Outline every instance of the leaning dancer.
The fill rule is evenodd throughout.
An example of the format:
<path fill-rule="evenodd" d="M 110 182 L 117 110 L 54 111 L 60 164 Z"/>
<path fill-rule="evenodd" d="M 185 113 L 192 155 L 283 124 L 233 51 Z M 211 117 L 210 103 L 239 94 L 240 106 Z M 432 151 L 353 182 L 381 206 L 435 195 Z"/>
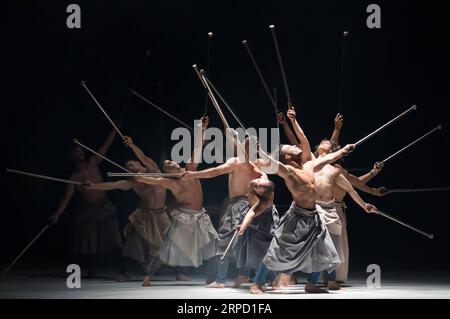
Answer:
<path fill-rule="evenodd" d="M 289 106 L 289 116 L 301 145 L 281 145 L 280 150 L 280 162 L 260 150 L 261 154 L 278 166 L 277 175 L 284 179 L 285 183 L 293 198 L 293 202 L 289 210 L 282 217 L 263 263 L 266 266 L 259 270 L 263 273 L 259 275 L 260 281 L 254 283 L 263 288 L 265 282 L 265 277 L 270 270 L 281 273 L 274 285 L 274 290 L 291 282 L 293 273 L 301 271 L 309 274 L 307 283 L 304 290 L 309 293 L 326 293 L 327 291 L 316 286 L 320 276 L 320 272 L 324 270 L 331 272 L 341 263 L 325 224 L 320 215 L 321 208 L 316 204 L 317 196 L 314 177 L 314 172 L 335 161 L 354 149 L 354 145 L 349 145 L 336 152 L 317 159 L 313 157 L 308 140 L 296 120 L 294 108 Z"/>
<path fill-rule="evenodd" d="M 347 194 L 347 190 L 337 185 L 332 186 L 333 197 L 335 200 L 334 206 L 340 221 L 341 227 L 341 232 L 339 246 L 341 250 L 340 256 L 344 256 L 342 262 L 336 270 L 336 282 L 344 282 L 348 280 L 349 258 L 349 249 L 347 229 L 347 221 L 346 212 L 347 206 L 345 205 L 344 198 Z M 384 165 L 382 162 L 376 162 L 373 167 L 368 173 L 358 177 L 349 173 L 337 161 L 332 165 L 338 169 L 341 174 L 351 183 L 352 187 L 375 196 L 382 196 L 386 188 L 385 187 L 373 188 L 365 185 L 383 169 Z M 343 124 L 343 116 L 339 113 L 335 119 L 335 126 L 332 136 L 330 140 L 333 152 L 339 148 L 339 140 L 340 134 Z M 323 140 L 321 143 L 328 144 L 327 140 Z"/>
<path fill-rule="evenodd" d="M 322 215 L 342 264 L 347 263 L 348 253 L 342 236 L 346 237 L 345 220 L 343 222 L 338 213 L 341 208 L 341 204 L 337 202 L 334 196 L 338 188 L 349 194 L 355 202 L 363 208 L 368 213 L 373 212 L 377 209 L 373 205 L 365 203 L 338 167 L 328 164 L 314 174 L 316 183 L 317 199 L 316 203 L 324 210 Z M 317 149 L 318 158 L 324 157 L 332 152 L 332 145 L 330 141 L 324 140 L 320 144 Z M 328 283 L 327 288 L 330 290 L 339 290 L 340 286 L 336 281 L 336 271 L 332 271 L 328 276 Z"/>
<path fill-rule="evenodd" d="M 264 286 L 255 283 L 265 279 L 266 273 L 263 278 L 260 278 L 265 269 L 262 260 L 267 252 L 278 222 L 278 213 L 275 219 L 269 212 L 276 210 L 273 203 L 274 197 L 274 184 L 265 177 L 250 181 L 248 193 L 248 202 L 251 207 L 243 219 L 242 224 L 238 226 L 240 236 L 244 236 L 246 232 L 251 234 L 244 237 L 243 244 L 251 253 L 255 264 L 256 274 L 253 279 L 253 283 L 250 288 L 250 293 L 255 294 L 260 294 L 265 291 Z M 271 220 L 267 217 L 270 216 Z"/>
<path fill-rule="evenodd" d="M 128 218 L 129 221 L 124 230 L 126 240 L 122 251 L 123 263 L 116 281 L 121 282 L 126 281 L 126 267 L 128 259 L 135 260 L 141 265 L 145 275 L 142 286 L 147 287 L 151 286 L 151 278 L 158 269 L 160 265 L 158 254 L 159 250 L 170 224 L 170 222 L 165 204 L 166 194 L 166 189 L 160 186 L 146 185 L 138 182 L 133 178 L 130 179 L 104 183 L 95 183 L 89 182 L 86 188 L 89 190 L 112 190 L 116 189 L 125 190 L 134 190 L 140 199 L 138 207 L 134 211 Z M 140 148 L 135 145 L 130 137 L 125 137 L 125 144 L 133 150 L 139 161 L 130 160 L 126 162 L 125 168 L 133 173 L 161 173 L 157 164 L 150 158 L 145 155 Z"/>
<path fill-rule="evenodd" d="M 82 196 L 82 203 L 75 220 L 74 231 L 74 253 L 81 256 L 88 272 L 88 277 L 92 278 L 95 277 L 94 268 L 94 260 L 98 255 L 114 253 L 118 253 L 122 245 L 122 239 L 117 221 L 114 207 L 107 197 L 105 191 L 97 190 L 86 190 L 84 186 L 77 186 L 69 184 L 66 191 L 55 212 L 50 218 L 51 223 L 56 223 L 67 207 L 76 190 Z M 74 144 L 71 149 L 70 153 L 70 157 L 75 167 L 75 171 L 70 176 L 70 180 L 84 182 L 89 180 L 99 183 L 104 182 L 98 166 L 103 159 L 95 154 L 87 158 L 84 150 L 81 146 Z M 113 141 L 116 134 L 116 130 L 112 130 L 105 142 L 98 151 L 99 154 L 105 155 Z"/>
<path fill-rule="evenodd" d="M 233 157 L 228 159 L 225 163 L 219 166 L 201 171 L 193 172 L 188 172 L 184 175 L 184 179 L 189 180 L 198 178 L 203 179 L 213 178 L 221 175 L 228 174 L 229 203 L 227 208 L 220 221 L 219 230 L 219 238 L 217 255 L 222 257 L 231 239 L 237 226 L 240 225 L 250 208 L 248 200 L 249 185 L 251 180 L 262 178 L 267 179 L 266 174 L 261 171 L 257 166 L 264 166 L 263 161 L 257 160 L 253 163 L 246 159 L 245 160 L 238 157 Z M 254 222 L 253 227 L 261 231 L 259 232 L 253 229 L 247 232 L 245 236 L 240 238 L 233 243 L 230 250 L 219 265 L 218 268 L 215 281 L 205 286 L 208 288 L 225 288 L 225 281 L 230 262 L 235 262 L 239 270 L 239 274 L 234 283 L 233 288 L 239 288 L 241 284 L 249 282 L 249 274 L 251 268 L 258 268 L 266 252 L 272 238 L 270 231 L 274 229 L 274 225 L 278 220 L 278 212 L 274 206 L 270 205 Z M 250 139 L 246 139 L 244 148 L 246 153 L 249 154 L 249 147 Z M 236 143 L 240 143 L 236 137 Z"/>
<path fill-rule="evenodd" d="M 192 267 L 199 267 L 204 261 L 216 256 L 216 243 L 218 235 L 213 226 L 210 219 L 202 205 L 203 203 L 203 194 L 201 184 L 199 180 L 193 180 L 189 181 L 179 178 L 159 178 L 138 176 L 137 180 L 142 183 L 150 185 L 156 185 L 162 187 L 171 191 L 175 198 L 179 206 L 170 212 L 172 223 L 163 242 L 159 251 L 160 260 L 164 263 L 171 266 Z M 193 162 L 202 151 L 203 143 L 203 134 L 208 124 L 208 117 L 202 118 L 202 130 L 199 141 L 194 150 L 194 156 L 188 162 L 184 168 L 180 167 L 176 162 L 168 160 L 164 161 L 164 166 L 163 171 L 169 173 L 177 173 L 181 174 L 187 171 L 196 171 L 199 164 Z"/>

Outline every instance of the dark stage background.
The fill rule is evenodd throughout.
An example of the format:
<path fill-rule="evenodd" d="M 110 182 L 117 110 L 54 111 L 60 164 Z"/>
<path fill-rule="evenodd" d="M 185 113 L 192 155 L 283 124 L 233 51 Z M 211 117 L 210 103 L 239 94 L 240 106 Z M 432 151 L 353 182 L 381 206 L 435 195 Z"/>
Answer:
<path fill-rule="evenodd" d="M 449 55 L 447 16 L 440 2 L 376 1 L 382 8 L 382 27 L 379 31 L 366 27 L 366 7 L 373 1 L 278 1 L 266 2 L 222 1 L 80 1 L 74 1 L 81 6 L 82 28 L 70 30 L 66 26 L 66 7 L 71 1 L 33 1 L 8 6 L 2 17 L 5 23 L 2 49 L 3 133 L 2 169 L 9 167 L 61 177 L 67 177 L 72 167 L 66 153 L 73 137 L 77 137 L 87 145 L 98 147 L 110 131 L 109 124 L 80 85 L 83 79 L 114 118 L 118 118 L 147 49 L 152 53 L 136 89 L 186 122 L 199 117 L 203 111 L 204 92 L 191 66 L 195 63 L 202 67 L 206 64 L 207 32 L 214 32 L 211 54 L 212 78 L 247 126 L 273 127 L 275 123 L 272 107 L 241 43 L 243 39 L 247 40 L 270 86 L 277 87 L 283 110 L 286 104 L 281 79 L 268 25 L 275 24 L 293 99 L 297 109 L 299 120 L 313 145 L 322 138 L 330 136 L 337 108 L 342 31 L 349 30 L 345 65 L 344 116 L 343 143 L 354 142 L 412 105 L 417 104 L 419 109 L 362 146 L 348 158 L 347 166 L 368 168 L 440 123 L 444 129 L 389 163 L 371 185 L 392 187 L 433 187 L 449 185 Z M 383 210 L 435 234 L 435 240 L 430 240 L 381 217 L 369 216 L 347 198 L 352 269 L 364 271 L 367 264 L 374 262 L 393 269 L 407 267 L 430 270 L 450 264 L 448 231 L 450 222 L 447 193 L 392 194 L 381 199 L 362 194 L 365 199 Z M 0 259 L 10 261 L 43 226 L 56 207 L 66 185 L 1 173 L 4 188 L 0 221 Z M 162 126 L 160 113 L 133 97 L 123 123 L 123 131 L 149 154 L 159 160 L 162 146 L 170 150 L 170 133 L 177 123 L 165 118 Z M 75 199 L 56 227 L 51 228 L 22 259 L 32 261 L 50 261 L 68 258 L 71 248 L 71 228 L 79 199 Z M 121 226 L 125 225 L 128 214 L 134 207 L 136 198 L 132 192 L 113 191 L 108 194 L 117 208 Z M 203 182 L 206 205 L 220 205 L 227 191 L 225 177 Z M 107 155 L 122 163 L 133 155 L 121 143 L 118 136 Z M 290 196 L 278 178 L 274 177 L 276 184 L 276 204 L 288 204 Z M 211 125 L 221 126 L 215 111 L 210 108 Z M 102 172 L 116 169 L 104 162 Z"/>

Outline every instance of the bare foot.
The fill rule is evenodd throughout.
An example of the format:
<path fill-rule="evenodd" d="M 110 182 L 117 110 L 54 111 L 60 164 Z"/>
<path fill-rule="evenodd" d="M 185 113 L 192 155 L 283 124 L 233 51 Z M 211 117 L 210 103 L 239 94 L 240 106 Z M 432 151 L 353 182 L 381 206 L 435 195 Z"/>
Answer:
<path fill-rule="evenodd" d="M 118 274 L 116 278 L 116 282 L 124 282 L 128 280 L 129 278 L 129 276 L 122 274 Z"/>
<path fill-rule="evenodd" d="M 318 294 L 321 293 L 328 293 L 328 291 L 320 288 L 311 283 L 307 283 L 305 286 L 305 292 L 308 293 Z"/>
<path fill-rule="evenodd" d="M 293 283 L 293 279 L 294 281 L 293 276 L 294 275 L 290 274 L 281 273 L 280 276 L 280 285 L 286 287 Z"/>
<path fill-rule="evenodd" d="M 328 290 L 340 290 L 341 288 L 339 283 L 335 281 L 329 281 L 327 287 Z"/>
<path fill-rule="evenodd" d="M 150 287 L 152 286 L 151 282 L 151 278 L 149 276 L 145 276 L 143 281 L 142 283 L 142 287 Z"/>
<path fill-rule="evenodd" d="M 279 290 L 280 288 L 280 275 L 279 273 L 275 280 L 272 284 L 272 289 L 275 290 Z"/>
<path fill-rule="evenodd" d="M 191 281 L 190 277 L 187 276 L 183 274 L 177 274 L 176 276 L 176 280 L 179 281 Z"/>
<path fill-rule="evenodd" d="M 250 280 L 248 276 L 244 276 L 240 275 L 235 279 L 234 285 L 231 287 L 236 288 L 240 288 L 241 284 L 245 283 L 249 283 Z"/>
<path fill-rule="evenodd" d="M 292 275 L 291 274 L 291 278 L 289 280 L 288 285 L 296 285 L 297 283 L 297 281 L 296 276 Z"/>
<path fill-rule="evenodd" d="M 266 291 L 265 287 L 257 285 L 258 284 L 252 284 L 249 291 L 250 291 L 251 294 L 261 294 Z"/>
<path fill-rule="evenodd" d="M 205 286 L 207 288 L 225 288 L 225 284 L 223 283 L 218 283 L 215 281 Z"/>

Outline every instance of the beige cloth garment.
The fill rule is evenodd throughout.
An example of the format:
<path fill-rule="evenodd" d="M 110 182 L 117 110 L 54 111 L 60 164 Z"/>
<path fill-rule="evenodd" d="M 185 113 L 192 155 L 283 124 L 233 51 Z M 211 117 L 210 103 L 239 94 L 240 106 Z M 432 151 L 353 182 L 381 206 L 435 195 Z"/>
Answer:
<path fill-rule="evenodd" d="M 154 256 L 158 256 L 158 251 L 161 245 L 170 226 L 170 221 L 168 216 L 166 212 L 167 208 L 165 207 L 158 209 L 149 209 L 137 208 L 129 217 L 129 221 L 130 223 L 141 237 L 148 243 L 150 255 Z"/>
<path fill-rule="evenodd" d="M 325 212 L 321 214 L 325 221 L 325 223 L 327 227 L 330 234 L 339 235 L 342 233 L 342 223 L 336 209 L 336 202 L 334 198 L 333 200 L 332 200 L 328 202 L 324 202 L 316 201 L 316 204 L 320 206 Z"/>
<path fill-rule="evenodd" d="M 339 217 L 341 221 L 342 228 L 342 232 L 340 238 L 340 246 L 343 252 L 344 261 L 336 270 L 336 280 L 345 282 L 348 278 L 349 266 L 349 247 L 347 229 L 346 206 L 344 202 L 336 202 L 336 209 Z"/>

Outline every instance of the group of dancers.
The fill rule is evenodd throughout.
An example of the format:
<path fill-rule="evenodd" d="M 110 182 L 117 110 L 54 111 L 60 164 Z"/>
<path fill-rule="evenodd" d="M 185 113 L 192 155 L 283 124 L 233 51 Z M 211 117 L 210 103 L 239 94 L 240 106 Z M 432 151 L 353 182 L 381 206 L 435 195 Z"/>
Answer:
<path fill-rule="evenodd" d="M 347 193 L 367 213 L 377 212 L 374 206 L 365 202 L 353 187 L 378 196 L 383 195 L 384 188 L 371 188 L 365 184 L 379 173 L 383 165 L 377 162 L 371 171 L 359 177 L 350 174 L 337 162 L 354 149 L 354 144 L 339 148 L 339 135 L 344 121 L 341 113 L 336 116 L 333 134 L 329 140 L 323 140 L 312 152 L 308 139 L 297 121 L 295 109 L 291 104 L 287 114 L 279 113 L 277 119 L 291 144 L 280 144 L 279 161 L 259 147 L 259 158 L 253 161 L 247 156 L 237 157 L 239 147 L 248 155 L 251 144 L 251 137 L 242 143 L 236 138 L 235 156 L 227 159 L 222 165 L 199 171 L 197 163 L 190 159 L 184 167 L 172 160 L 164 160 L 161 168 L 136 145 L 130 137 L 124 137 L 124 144 L 131 149 L 138 160 L 128 160 L 123 168 L 134 176 L 111 182 L 104 182 L 98 167 L 117 133 L 114 129 L 95 155 L 87 157 L 84 147 L 74 143 L 70 155 L 76 169 L 69 178 L 80 185 L 70 184 L 50 222 L 57 222 L 76 190 L 82 195 L 82 204 L 75 220 L 74 253 L 90 257 L 113 252 L 122 247 L 123 262 L 117 281 L 127 280 L 126 263 L 131 259 L 140 263 L 145 275 L 142 286 L 151 286 L 151 279 L 162 263 L 173 267 L 198 267 L 208 261 L 206 288 L 224 288 L 229 263 L 236 263 L 238 274 L 233 287 L 250 282 L 251 271 L 256 272 L 249 292 L 257 294 L 265 291 L 269 274 L 278 275 L 273 283 L 274 289 L 295 283 L 295 273 L 302 272 L 308 274 L 305 292 L 322 293 L 328 289 L 339 290 L 339 283 L 347 281 L 349 260 L 344 197 Z M 228 174 L 228 202 L 217 230 L 213 227 L 209 216 L 203 207 L 204 197 L 200 180 Z M 114 207 L 108 199 L 106 190 L 134 190 L 140 199 L 137 207 L 130 216 L 123 232 L 125 240 L 123 245 Z M 264 169 L 274 164 L 278 165 L 277 175 L 284 180 L 286 187 L 278 192 L 291 192 L 292 204 L 286 213 L 280 216 L 274 204 L 275 186 Z M 202 153 L 205 140 L 200 138 L 194 148 L 192 159 Z M 201 137 L 209 124 L 208 117 L 202 117 L 201 122 Z M 325 290 L 317 286 L 323 271 L 327 282 Z M 166 202 L 166 191 L 172 192 L 175 202 Z M 88 258 L 88 275 L 93 275 L 92 258 Z M 176 279 L 188 280 L 182 270 Z"/>
<path fill-rule="evenodd" d="M 75 192 L 81 193 L 82 203 L 76 216 L 74 228 L 74 253 L 84 257 L 88 275 L 93 277 L 95 257 L 104 254 L 118 254 L 122 256 L 117 281 L 122 282 L 128 279 L 127 270 L 129 261 L 134 260 L 140 264 L 145 275 L 141 286 L 150 287 L 155 274 L 162 264 L 177 267 L 177 280 L 189 280 L 184 267 L 198 267 L 207 263 L 206 288 L 225 288 L 229 263 L 235 263 L 238 271 L 233 287 L 237 288 L 246 283 L 251 283 L 250 290 L 252 294 L 263 294 L 271 281 L 273 290 L 294 284 L 298 273 L 307 274 L 306 293 L 326 293 L 330 290 L 340 290 L 340 284 L 348 280 L 349 254 L 345 197 L 347 193 L 364 211 L 386 217 L 430 238 L 433 234 L 428 234 L 385 213 L 363 200 L 356 189 L 375 196 L 383 196 L 392 191 L 383 187 L 373 188 L 366 184 L 383 169 L 385 163 L 441 127 L 437 127 L 384 160 L 374 164 L 373 169 L 361 176 L 352 175 L 342 165 L 342 158 L 348 155 L 362 143 L 417 108 L 413 106 L 356 143 L 341 147 L 339 138 L 343 123 L 343 115 L 338 113 L 334 120 L 334 130 L 330 139 L 323 139 L 314 150 L 297 119 L 296 110 L 291 100 L 273 26 L 270 26 L 280 64 L 288 105 L 286 114 L 279 111 L 246 42 L 242 41 L 275 108 L 277 125 L 282 127 L 289 143 L 279 145 L 274 155 L 261 148 L 256 137 L 247 135 L 244 140 L 230 127 L 218 102 L 217 96 L 241 125 L 238 118 L 203 71 L 199 71 L 194 64 L 194 69 L 222 122 L 225 134 L 234 147 L 234 152 L 223 164 L 200 171 L 197 159 L 202 158 L 203 148 L 208 142 L 203 136 L 210 122 L 206 113 L 197 123 L 200 137 L 196 139 L 191 159 L 183 165 L 167 158 L 160 165 L 135 145 L 132 138 L 124 135 L 83 81 L 82 85 L 112 125 L 113 129 L 102 146 L 96 152 L 75 139 L 69 154 L 75 168 L 67 181 L 61 179 L 14 170 L 9 172 L 67 182 L 67 189 L 56 210 L 50 218 L 50 224 L 55 224 L 66 209 Z M 228 174 L 228 198 L 216 230 L 204 206 L 204 195 L 200 179 L 211 179 Z M 140 199 L 137 208 L 129 215 L 127 224 L 121 233 L 115 210 L 106 193 L 111 190 L 134 191 Z M 106 154 L 117 133 L 137 158 L 127 161 L 123 167 L 107 158 Z M 124 171 L 123 179 L 105 182 L 98 166 L 104 159 Z M 275 193 L 290 192 L 292 201 L 288 210 L 280 215 L 274 204 Z M 183 125 L 187 125 L 131 89 L 132 93 Z M 276 190 L 272 180 L 274 173 L 284 181 L 285 187 Z M 322 276 L 325 282 L 323 287 L 318 286 Z M 256 151 L 257 157 L 248 156 L 252 151 Z M 172 194 L 173 200 L 168 200 L 167 191 Z M 93 154 L 88 157 L 86 150 Z"/>

